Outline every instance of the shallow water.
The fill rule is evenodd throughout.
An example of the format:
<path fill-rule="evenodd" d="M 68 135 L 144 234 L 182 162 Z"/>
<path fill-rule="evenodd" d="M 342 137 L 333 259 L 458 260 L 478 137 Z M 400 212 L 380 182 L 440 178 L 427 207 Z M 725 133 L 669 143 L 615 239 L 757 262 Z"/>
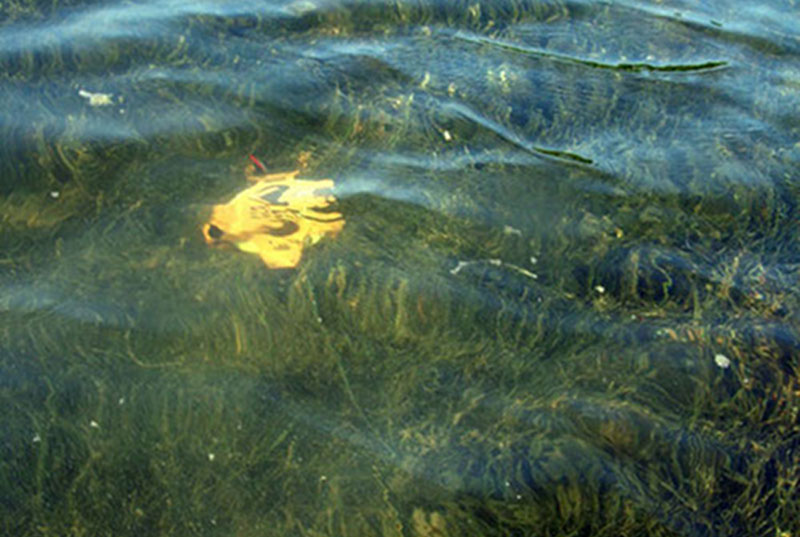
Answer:
<path fill-rule="evenodd" d="M 800 19 L 795 1 L 657 2 L 165 2 L 27 3 L 13 0 L 0 6 L 0 133 L 0 403 L 4 409 L 0 466 L 0 532 L 10 535 L 610 535 L 785 536 L 800 531 L 800 387 L 797 376 L 800 336 L 800 229 L 798 222 L 800 139 Z M 243 189 L 250 153 L 276 172 L 300 168 L 302 178 L 333 178 L 344 231 L 307 248 L 297 269 L 268 271 L 256 255 L 206 245 L 200 230 L 214 207 Z"/>

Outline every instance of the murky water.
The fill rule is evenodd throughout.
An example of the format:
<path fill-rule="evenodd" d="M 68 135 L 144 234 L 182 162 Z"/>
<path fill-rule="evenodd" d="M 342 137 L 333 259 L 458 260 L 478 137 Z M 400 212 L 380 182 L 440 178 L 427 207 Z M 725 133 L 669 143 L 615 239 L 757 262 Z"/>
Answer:
<path fill-rule="evenodd" d="M 161 2 L 31 3 L 12 0 L 0 5 L 0 133 L 0 403 L 3 409 L 0 472 L 0 533 L 11 535 L 367 535 L 396 536 L 528 535 L 791 536 L 800 530 L 800 387 L 797 376 L 800 336 L 800 175 L 800 19 L 797 2 L 511 2 Z M 331 179 L 342 228 L 304 249 L 297 268 L 271 270 L 252 252 L 208 246 L 202 231 L 214 209 L 248 186 L 251 154 L 273 173 L 299 170 L 301 179 Z"/>

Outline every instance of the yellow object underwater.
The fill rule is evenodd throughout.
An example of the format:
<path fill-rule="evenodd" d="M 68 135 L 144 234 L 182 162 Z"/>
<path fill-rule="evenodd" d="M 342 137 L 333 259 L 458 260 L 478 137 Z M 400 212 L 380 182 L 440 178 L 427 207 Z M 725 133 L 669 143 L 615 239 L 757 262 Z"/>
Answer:
<path fill-rule="evenodd" d="M 291 268 L 298 265 L 305 247 L 315 243 L 325 236 L 336 236 L 342 229 L 345 222 L 342 214 L 328 209 L 336 199 L 329 193 L 335 183 L 329 179 L 311 181 L 298 179 L 299 170 L 284 173 L 262 174 L 254 167 L 249 167 L 246 172 L 247 181 L 256 183 L 236 195 L 228 203 L 214 206 L 210 220 L 202 228 L 206 242 L 211 245 L 231 244 L 240 250 L 257 254 L 269 268 Z"/>

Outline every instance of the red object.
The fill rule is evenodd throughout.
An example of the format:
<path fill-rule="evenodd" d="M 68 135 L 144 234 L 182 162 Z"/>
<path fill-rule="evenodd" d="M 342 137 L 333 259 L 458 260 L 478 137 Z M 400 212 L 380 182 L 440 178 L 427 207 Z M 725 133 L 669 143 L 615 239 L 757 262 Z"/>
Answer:
<path fill-rule="evenodd" d="M 257 157 L 252 154 L 249 154 L 249 158 L 262 172 L 266 173 L 267 171 L 266 167 L 265 166 Z"/>

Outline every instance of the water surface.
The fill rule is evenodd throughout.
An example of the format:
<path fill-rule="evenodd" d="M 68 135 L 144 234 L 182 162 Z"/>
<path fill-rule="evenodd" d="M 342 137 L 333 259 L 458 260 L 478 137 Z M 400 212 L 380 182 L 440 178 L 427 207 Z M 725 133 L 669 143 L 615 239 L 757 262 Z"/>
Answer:
<path fill-rule="evenodd" d="M 800 430 L 797 371 L 800 341 L 799 123 L 800 23 L 795 2 L 453 2 L 20 2 L 0 6 L 0 133 L 0 399 L 3 411 L 0 528 L 8 535 L 377 535 L 386 536 L 533 535 L 785 536 L 799 531 Z M 257 255 L 207 246 L 200 231 L 214 207 L 243 188 L 251 153 L 273 171 L 300 169 L 303 178 L 331 178 L 346 225 L 340 234 L 308 248 L 296 270 L 267 270 Z"/>

